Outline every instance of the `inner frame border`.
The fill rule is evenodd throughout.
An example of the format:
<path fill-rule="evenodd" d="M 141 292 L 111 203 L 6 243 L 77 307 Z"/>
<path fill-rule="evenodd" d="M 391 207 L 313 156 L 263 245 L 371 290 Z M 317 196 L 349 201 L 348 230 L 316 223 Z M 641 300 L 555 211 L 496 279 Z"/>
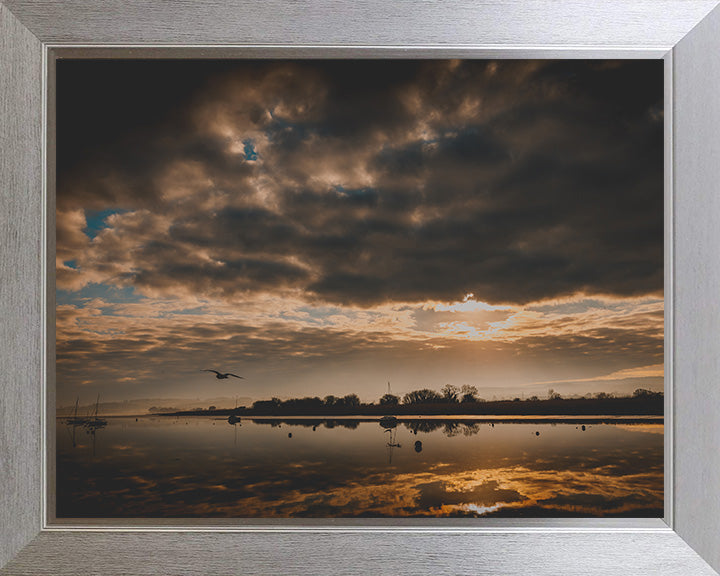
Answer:
<path fill-rule="evenodd" d="M 674 532 L 675 503 L 674 430 L 674 241 L 674 159 L 673 117 L 674 69 L 671 47 L 620 46 L 596 48 L 584 46 L 545 46 L 529 47 L 444 45 L 412 46 L 285 45 L 89 44 L 61 44 L 43 43 L 42 82 L 42 210 L 42 345 L 41 472 L 42 491 L 41 512 L 43 531 L 142 532 L 311 532 L 514 533 Z M 59 520 L 55 517 L 56 451 L 55 420 L 55 327 L 55 231 L 56 164 L 55 159 L 56 61 L 62 59 L 341 59 L 454 59 L 631 59 L 664 60 L 664 357 L 664 516 L 660 518 L 373 518 L 230 518 L 226 519 L 178 518 L 107 518 L 103 519 L 71 518 Z"/>

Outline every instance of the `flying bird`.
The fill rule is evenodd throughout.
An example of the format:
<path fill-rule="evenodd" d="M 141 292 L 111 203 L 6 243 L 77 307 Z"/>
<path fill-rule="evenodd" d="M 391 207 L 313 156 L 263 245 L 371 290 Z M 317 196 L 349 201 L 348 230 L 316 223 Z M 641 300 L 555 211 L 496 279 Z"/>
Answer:
<path fill-rule="evenodd" d="M 206 369 L 201 371 L 213 372 L 216 374 L 216 378 L 219 379 L 226 379 L 231 376 L 236 377 L 234 378 L 244 379 L 244 377 L 231 373 L 222 373 L 218 371 L 210 369 Z"/>

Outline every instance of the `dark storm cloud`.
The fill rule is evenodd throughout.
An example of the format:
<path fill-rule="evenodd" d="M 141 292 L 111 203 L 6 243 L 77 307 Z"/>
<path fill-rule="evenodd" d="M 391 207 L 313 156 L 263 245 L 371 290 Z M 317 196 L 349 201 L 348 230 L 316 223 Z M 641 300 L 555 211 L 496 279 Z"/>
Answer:
<path fill-rule="evenodd" d="M 58 74 L 74 81 L 59 85 L 59 149 L 74 149 L 59 158 L 58 205 L 63 212 L 113 208 L 127 210 L 78 259 L 79 270 L 95 281 L 128 284 L 151 291 L 232 296 L 250 291 L 303 290 L 313 299 L 366 306 L 388 301 L 458 300 L 470 292 L 482 301 L 524 303 L 581 292 L 631 296 L 663 292 L 663 151 L 661 62 L 421 62 L 335 62 L 321 62 L 127 63 L 106 63 L 115 72 L 107 92 L 95 84 L 79 83 L 84 62 L 61 62 Z M 96 128 L 97 118 L 70 98 L 83 88 L 104 102 L 103 117 L 110 115 L 105 133 Z M 81 244 L 76 225 L 59 225 L 58 251 Z M 156 219 L 144 221 L 141 235 L 132 220 L 144 208 Z M 130 87 L 146 83 L 147 105 Z M 127 111 L 130 104 L 141 109 L 136 119 Z M 65 269 L 64 274 L 77 283 L 78 273 Z"/>

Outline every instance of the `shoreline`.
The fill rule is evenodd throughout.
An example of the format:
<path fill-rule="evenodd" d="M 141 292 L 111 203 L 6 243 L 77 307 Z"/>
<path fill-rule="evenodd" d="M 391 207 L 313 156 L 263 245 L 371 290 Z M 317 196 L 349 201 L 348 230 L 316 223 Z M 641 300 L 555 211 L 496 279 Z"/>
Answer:
<path fill-rule="evenodd" d="M 588 423 L 599 424 L 603 423 L 612 424 L 664 424 L 664 417 L 660 415 L 477 415 L 469 414 L 467 415 L 407 415 L 395 416 L 397 423 L 423 421 L 435 421 L 446 422 L 450 421 L 488 423 L 522 423 L 535 424 L 550 423 L 577 424 Z M 237 421 L 254 421 L 265 422 L 269 421 L 306 423 L 332 421 L 379 422 L 387 416 L 367 415 L 340 415 L 334 416 L 318 415 L 242 415 L 237 417 Z M 213 414 L 173 414 L 112 415 L 103 417 L 107 419 L 136 418 L 143 419 L 162 417 L 187 418 L 205 418 L 226 421 L 225 415 Z M 57 416 L 55 420 L 65 420 L 67 416 Z"/>

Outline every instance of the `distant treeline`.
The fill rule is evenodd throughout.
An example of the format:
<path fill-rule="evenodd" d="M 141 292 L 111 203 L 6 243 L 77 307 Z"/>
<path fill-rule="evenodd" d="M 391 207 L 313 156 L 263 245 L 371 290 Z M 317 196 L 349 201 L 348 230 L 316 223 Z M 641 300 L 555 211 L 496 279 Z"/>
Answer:
<path fill-rule="evenodd" d="M 603 392 L 590 396 L 565 398 L 551 389 L 545 399 L 534 396 L 525 399 L 517 397 L 512 400 L 496 400 L 490 401 L 477 397 L 477 389 L 472 386 L 458 387 L 447 385 L 439 392 L 425 388 L 410 392 L 401 397 L 391 394 L 384 394 L 377 403 L 362 403 L 356 394 L 350 394 L 340 397 L 333 396 L 296 398 L 284 400 L 273 398 L 254 402 L 251 407 L 219 409 L 214 406 L 204 409 L 174 412 L 175 415 L 226 415 L 235 414 L 239 416 L 322 416 L 441 415 L 663 415 L 664 401 L 663 393 L 638 388 L 631 396 L 616 396 Z"/>

